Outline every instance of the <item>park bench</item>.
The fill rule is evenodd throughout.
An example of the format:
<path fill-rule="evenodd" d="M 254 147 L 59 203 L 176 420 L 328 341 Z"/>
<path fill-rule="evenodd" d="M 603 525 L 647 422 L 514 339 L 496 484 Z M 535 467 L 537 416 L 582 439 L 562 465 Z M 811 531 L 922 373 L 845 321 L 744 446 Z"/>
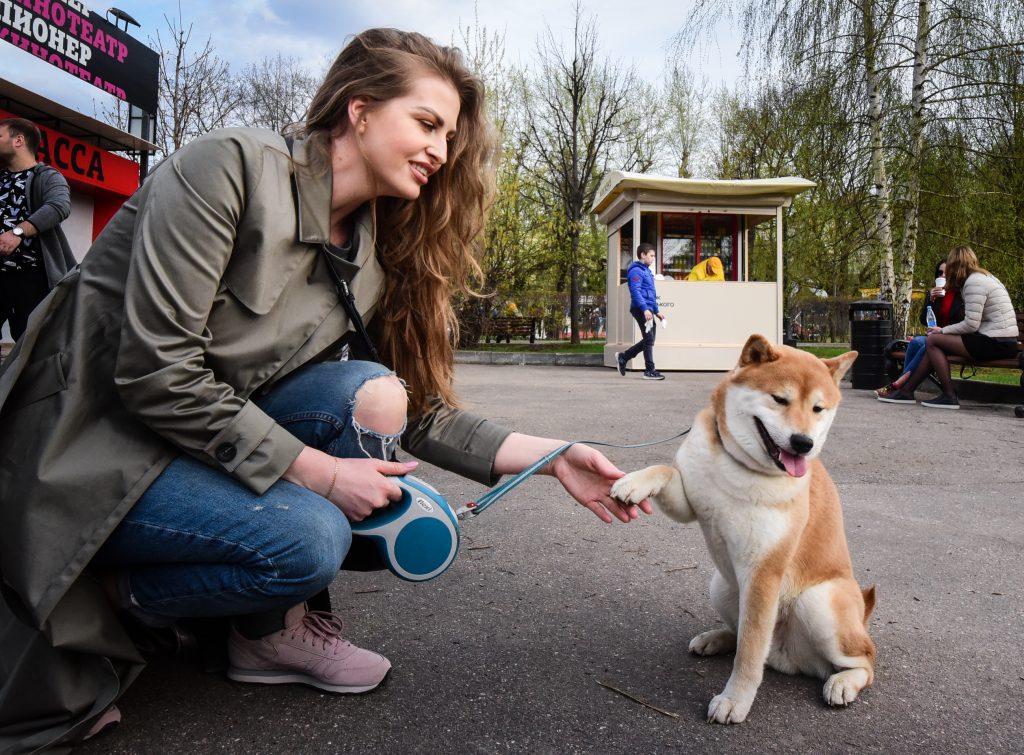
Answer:
<path fill-rule="evenodd" d="M 982 367 L 986 368 L 1009 369 L 1021 371 L 1019 383 L 1024 388 L 1024 346 L 1019 335 L 1018 340 L 1018 354 L 1014 357 L 1006 359 L 983 362 L 976 362 L 970 359 L 956 356 L 948 356 L 949 363 L 960 367 L 960 379 L 968 379 L 974 376 L 974 368 Z M 894 351 L 888 354 L 901 371 L 906 351 Z M 1017 311 L 1016 316 L 1019 333 L 1024 334 L 1024 311 Z M 967 370 L 972 370 L 968 375 Z"/>
<path fill-rule="evenodd" d="M 493 336 L 495 343 L 500 343 L 503 338 L 506 343 L 510 343 L 512 338 L 522 339 L 528 337 L 530 344 L 535 343 L 536 331 L 536 318 L 518 317 L 494 317 L 485 319 L 484 327 L 485 343 L 490 343 Z"/>

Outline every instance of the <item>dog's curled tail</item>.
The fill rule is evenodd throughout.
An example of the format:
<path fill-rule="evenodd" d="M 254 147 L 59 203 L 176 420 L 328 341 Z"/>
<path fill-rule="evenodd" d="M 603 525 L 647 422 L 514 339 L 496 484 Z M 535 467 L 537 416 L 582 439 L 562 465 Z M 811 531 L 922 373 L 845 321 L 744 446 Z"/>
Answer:
<path fill-rule="evenodd" d="M 870 587 L 862 590 L 862 594 L 865 606 L 863 620 L 866 628 L 870 617 L 876 605 L 876 593 L 875 584 Z"/>

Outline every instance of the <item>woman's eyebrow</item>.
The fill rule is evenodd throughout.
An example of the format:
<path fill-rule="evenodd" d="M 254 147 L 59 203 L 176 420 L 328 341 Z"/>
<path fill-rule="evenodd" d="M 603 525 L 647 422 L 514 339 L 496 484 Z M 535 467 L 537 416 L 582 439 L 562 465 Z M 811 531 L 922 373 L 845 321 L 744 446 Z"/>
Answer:
<path fill-rule="evenodd" d="M 428 106 L 424 105 L 416 105 L 415 107 L 419 109 L 427 112 L 431 114 L 435 119 L 439 128 L 443 128 L 445 126 L 445 122 L 439 113 L 432 108 Z"/>

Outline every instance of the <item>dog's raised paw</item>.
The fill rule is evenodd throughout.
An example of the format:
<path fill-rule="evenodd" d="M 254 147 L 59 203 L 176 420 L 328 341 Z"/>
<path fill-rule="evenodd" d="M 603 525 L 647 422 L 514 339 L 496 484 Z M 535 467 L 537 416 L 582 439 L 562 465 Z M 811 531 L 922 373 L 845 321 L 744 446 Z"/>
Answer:
<path fill-rule="evenodd" d="M 704 632 L 694 637 L 689 644 L 689 651 L 697 655 L 710 656 L 734 651 L 736 647 L 736 636 L 732 631 L 724 629 L 716 629 Z"/>
<path fill-rule="evenodd" d="M 712 699 L 708 708 L 707 721 L 713 723 L 730 724 L 741 723 L 745 720 L 751 706 L 750 703 L 742 704 L 722 694 L 718 694 Z"/>
<path fill-rule="evenodd" d="M 630 473 L 616 481 L 613 485 L 610 492 L 612 497 L 627 504 L 638 504 L 642 501 L 651 497 L 656 491 L 656 486 L 651 479 L 651 475 L 647 474 L 645 469 L 637 472 Z"/>
<path fill-rule="evenodd" d="M 868 678 L 867 670 L 860 668 L 845 670 L 837 673 L 828 678 L 823 688 L 823 696 L 826 703 L 832 706 L 845 706 L 855 701 L 867 682 Z"/>

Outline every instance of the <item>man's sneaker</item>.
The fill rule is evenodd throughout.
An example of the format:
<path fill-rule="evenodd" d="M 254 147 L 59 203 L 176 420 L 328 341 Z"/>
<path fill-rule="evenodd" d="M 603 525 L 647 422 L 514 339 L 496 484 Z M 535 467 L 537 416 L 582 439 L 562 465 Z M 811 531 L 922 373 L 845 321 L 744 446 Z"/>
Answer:
<path fill-rule="evenodd" d="M 648 380 L 664 380 L 665 376 L 655 369 L 650 371 L 645 371 L 643 375 L 643 379 Z"/>
<path fill-rule="evenodd" d="M 620 376 L 625 376 L 626 372 L 626 365 L 627 361 L 623 356 L 622 352 L 618 352 L 615 356 L 617 364 L 617 368 Z"/>
<path fill-rule="evenodd" d="M 226 675 L 234 681 L 269 684 L 300 683 L 335 693 L 361 693 L 374 689 L 384 680 L 391 667 L 390 662 L 379 654 L 356 647 L 341 637 L 343 626 L 341 619 L 331 613 L 306 610 L 303 604 L 288 610 L 284 629 L 256 640 L 247 640 L 233 627 L 228 642 L 229 667 Z"/>
<path fill-rule="evenodd" d="M 957 397 L 941 394 L 934 398 L 922 401 L 922 406 L 932 408 L 957 410 L 961 408 Z"/>
<path fill-rule="evenodd" d="M 912 405 L 916 404 L 915 398 L 911 395 L 898 390 L 884 396 L 880 395 L 876 396 L 878 400 L 886 403 L 905 404 Z"/>

